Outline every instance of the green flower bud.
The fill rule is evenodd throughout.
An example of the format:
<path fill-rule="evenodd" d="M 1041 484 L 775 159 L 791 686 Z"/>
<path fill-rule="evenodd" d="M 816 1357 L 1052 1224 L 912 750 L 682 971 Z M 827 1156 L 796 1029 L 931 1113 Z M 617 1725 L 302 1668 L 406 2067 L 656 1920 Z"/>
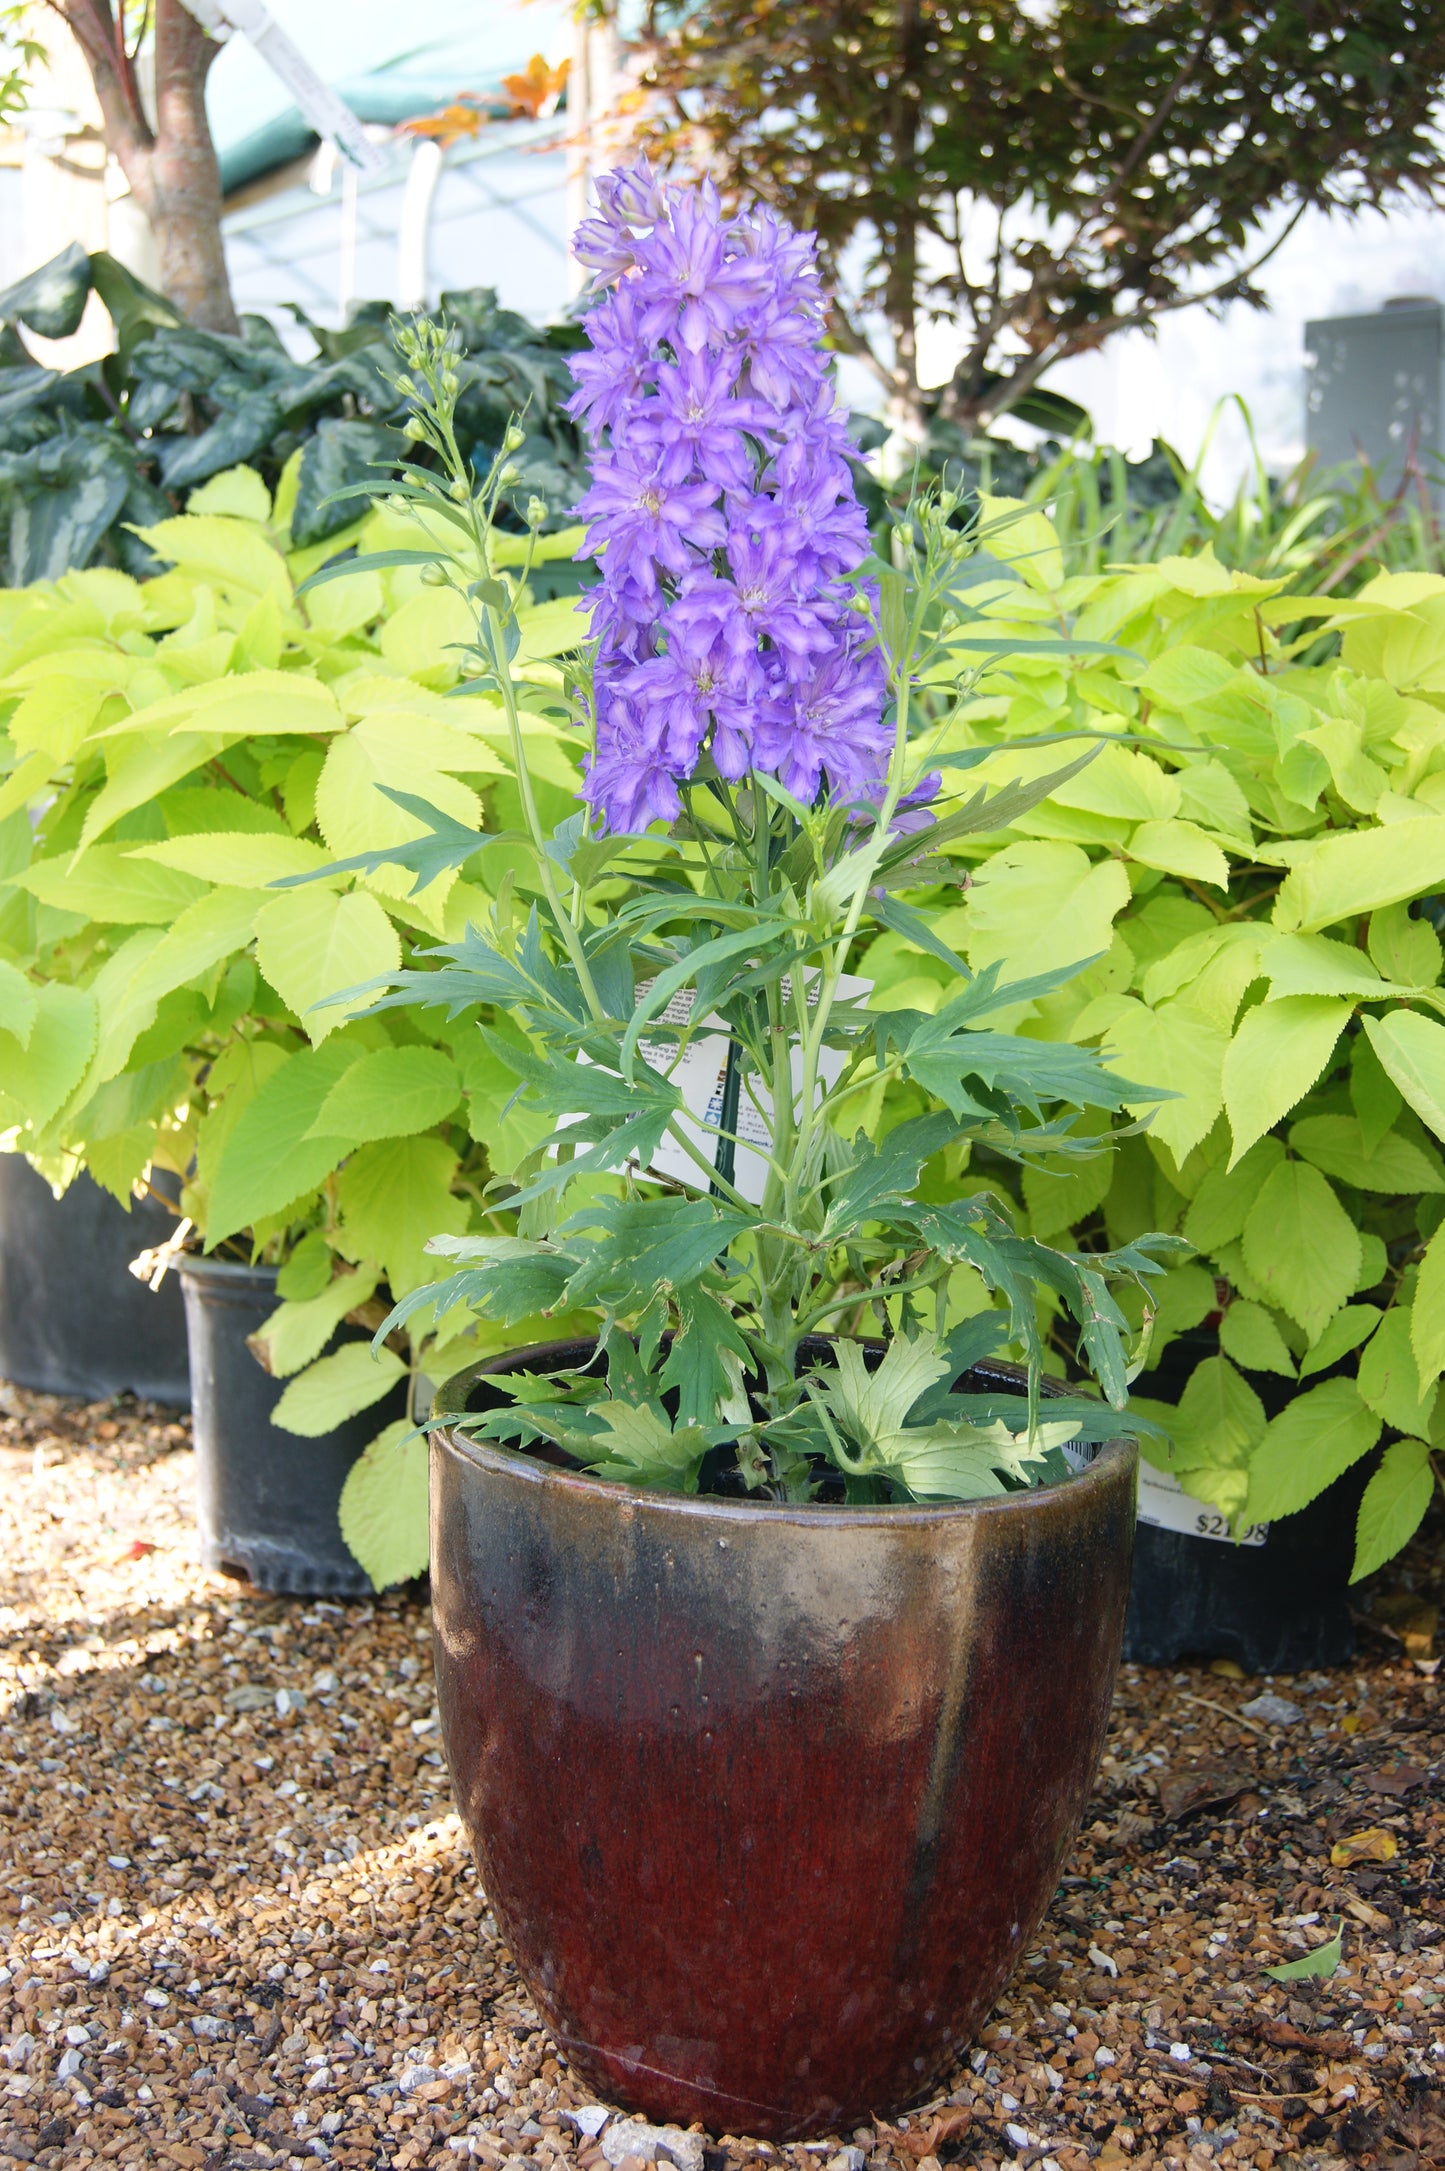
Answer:
<path fill-rule="evenodd" d="M 512 452 L 521 448 L 525 441 L 525 433 L 518 424 L 514 423 L 509 426 L 503 441 L 503 451 Z"/>
<path fill-rule="evenodd" d="M 547 517 L 547 505 L 538 496 L 532 495 L 527 502 L 525 516 L 528 527 L 534 529 L 541 528 Z"/>

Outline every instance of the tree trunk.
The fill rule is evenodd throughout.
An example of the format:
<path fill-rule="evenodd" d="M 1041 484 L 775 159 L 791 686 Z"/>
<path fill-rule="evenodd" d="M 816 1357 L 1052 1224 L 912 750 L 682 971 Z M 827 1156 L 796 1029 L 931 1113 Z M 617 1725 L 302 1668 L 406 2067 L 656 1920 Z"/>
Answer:
<path fill-rule="evenodd" d="M 104 117 L 107 147 L 120 165 L 156 240 L 163 292 L 192 323 L 203 329 L 235 335 L 239 325 L 229 284 L 220 227 L 222 196 L 219 168 L 205 106 L 205 80 L 220 48 L 179 0 L 154 0 L 155 124 L 145 112 L 131 62 L 108 0 L 51 0 L 71 27 L 87 59 Z"/>
<path fill-rule="evenodd" d="M 880 232 L 888 263 L 882 300 L 893 343 L 892 383 L 886 410 L 891 433 L 883 452 L 884 469 L 900 475 L 909 468 L 928 431 L 928 407 L 918 383 L 916 326 L 918 254 L 916 217 L 912 216 L 909 184 L 915 171 L 920 120 L 917 72 L 919 25 L 917 0 L 899 0 L 899 71 L 889 121 L 895 171 L 900 180 L 895 193 L 897 211 Z"/>

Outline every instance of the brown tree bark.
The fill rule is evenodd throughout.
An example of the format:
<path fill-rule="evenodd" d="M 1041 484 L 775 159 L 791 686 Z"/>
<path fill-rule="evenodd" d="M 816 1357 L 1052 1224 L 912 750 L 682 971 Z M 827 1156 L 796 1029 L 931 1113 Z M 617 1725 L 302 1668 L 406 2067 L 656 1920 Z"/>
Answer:
<path fill-rule="evenodd" d="M 154 55 L 155 121 L 146 112 L 136 75 L 134 47 L 129 48 L 114 0 L 48 0 L 70 27 L 86 58 L 103 115 L 107 147 L 119 163 L 156 240 L 164 293 L 195 326 L 231 335 L 240 331 L 226 267 L 220 227 L 222 196 L 219 168 L 205 106 L 205 80 L 220 48 L 179 0 L 154 0 L 149 14 Z"/>

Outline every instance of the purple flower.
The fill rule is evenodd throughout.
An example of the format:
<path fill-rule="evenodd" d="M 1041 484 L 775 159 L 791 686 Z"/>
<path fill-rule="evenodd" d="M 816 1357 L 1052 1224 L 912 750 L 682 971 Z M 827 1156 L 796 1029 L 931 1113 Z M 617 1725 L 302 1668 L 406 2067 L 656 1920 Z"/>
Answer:
<path fill-rule="evenodd" d="M 661 451 L 644 443 L 611 452 L 595 466 L 593 484 L 576 509 L 591 525 L 590 548 L 605 547 L 627 558 L 652 559 L 660 571 L 682 576 L 696 563 L 692 546 L 719 547 L 726 541 L 726 527 L 716 505 L 719 492 L 715 485 L 672 477 L 665 471 Z"/>
<path fill-rule="evenodd" d="M 589 597 L 596 655 L 597 742 L 586 791 L 611 828 L 627 830 L 676 816 L 680 785 L 708 755 L 719 775 L 737 781 L 756 766 L 809 800 L 824 788 L 856 798 L 878 784 L 890 755 L 883 662 L 850 604 L 850 577 L 868 552 L 866 524 L 855 493 L 847 436 L 821 344 L 826 312 L 813 237 L 794 233 L 766 211 L 725 218 L 713 188 L 675 189 L 639 164 L 598 183 L 599 214 L 580 229 L 577 252 L 599 272 L 602 289 L 585 319 L 590 346 L 573 364 L 578 388 L 569 403 L 592 443 L 593 484 L 579 506 L 602 577 Z"/>

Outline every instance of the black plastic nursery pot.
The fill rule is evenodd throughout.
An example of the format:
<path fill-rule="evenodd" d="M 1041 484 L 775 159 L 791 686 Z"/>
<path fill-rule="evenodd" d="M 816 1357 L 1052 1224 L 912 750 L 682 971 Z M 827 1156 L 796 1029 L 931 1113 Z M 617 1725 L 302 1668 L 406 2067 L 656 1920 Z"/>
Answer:
<path fill-rule="evenodd" d="M 94 1401 L 124 1393 L 182 1408 L 190 1401 L 186 1329 L 180 1292 L 169 1276 L 155 1294 L 128 1272 L 128 1263 L 143 1250 L 163 1244 L 175 1230 L 176 1219 L 161 1203 L 147 1198 L 127 1208 L 82 1173 L 59 1199 L 20 1153 L 0 1153 L 0 1376 L 24 1388 Z"/>
<path fill-rule="evenodd" d="M 324 1436 L 309 1439 L 276 1427 L 270 1420 L 286 1383 L 267 1374 L 246 1344 L 277 1306 L 276 1270 L 186 1253 L 178 1262 L 190 1348 L 197 1511 L 203 1563 L 213 1570 L 243 1574 L 260 1589 L 299 1595 L 361 1596 L 372 1593 L 371 1581 L 344 1543 L 339 1526 L 340 1495 L 352 1466 L 383 1425 L 406 1413 L 405 1382 L 388 1398 Z M 337 1340 L 352 1338 L 344 1327 Z"/>
<path fill-rule="evenodd" d="M 1139 1512 L 1123 1651 L 1124 1662 L 1165 1666 L 1187 1656 L 1232 1658 L 1248 1673 L 1291 1673 L 1346 1663 L 1356 1647 L 1348 1593 L 1359 1502 L 1378 1459 L 1372 1455 L 1348 1471 L 1302 1511 L 1269 1525 L 1262 1543 L 1235 1543 L 1219 1515 L 1182 1493 L 1171 1500 L 1158 1488 L 1156 1474 L 1141 1464 Z M 1142 1376 L 1136 1384 L 1139 1395 L 1177 1400 L 1198 1360 L 1219 1353 L 1214 1336 L 1180 1336 L 1157 1371 Z M 1271 1419 L 1289 1403 L 1293 1383 L 1251 1375 L 1251 1382 Z M 1172 1516 L 1197 1528 L 1161 1527 L 1153 1515 Z"/>

